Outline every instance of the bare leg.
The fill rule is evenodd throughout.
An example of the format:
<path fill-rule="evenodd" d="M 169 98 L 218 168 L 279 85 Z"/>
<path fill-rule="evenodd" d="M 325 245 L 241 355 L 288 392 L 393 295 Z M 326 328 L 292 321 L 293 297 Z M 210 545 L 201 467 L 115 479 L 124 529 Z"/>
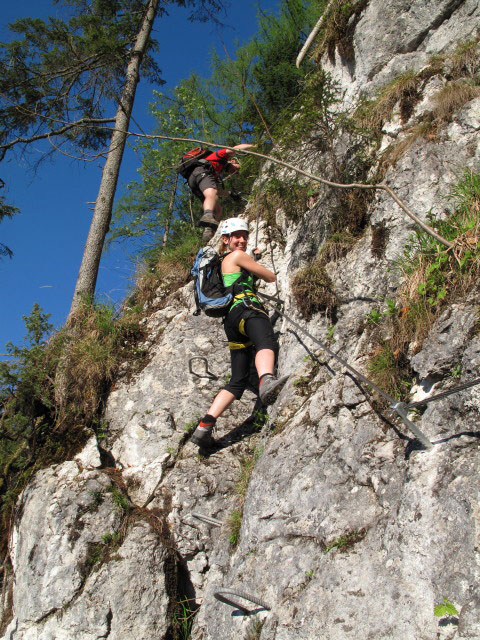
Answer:
<path fill-rule="evenodd" d="M 215 218 L 217 218 L 217 208 L 220 207 L 220 217 L 221 215 L 221 207 L 218 200 L 218 194 L 217 189 L 210 187 L 203 191 L 204 200 L 202 205 L 204 211 L 211 210 L 215 212 Z"/>
<path fill-rule="evenodd" d="M 224 389 L 222 389 L 217 395 L 214 400 L 207 413 L 215 418 L 217 418 L 232 404 L 236 397 L 230 392 Z"/>
<path fill-rule="evenodd" d="M 259 378 L 266 373 L 273 374 L 274 369 L 275 357 L 274 351 L 271 349 L 262 349 L 257 352 L 255 359 L 255 364 Z"/>

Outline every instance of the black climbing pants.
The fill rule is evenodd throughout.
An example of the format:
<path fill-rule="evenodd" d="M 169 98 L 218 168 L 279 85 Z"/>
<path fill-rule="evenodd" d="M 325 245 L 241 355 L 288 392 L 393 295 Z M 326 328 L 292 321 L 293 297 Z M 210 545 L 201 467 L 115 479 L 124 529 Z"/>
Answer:
<path fill-rule="evenodd" d="M 267 314 L 259 303 L 249 302 L 247 307 L 242 303 L 238 305 L 228 313 L 224 320 L 224 327 L 229 344 L 231 359 L 231 379 L 224 389 L 232 393 L 236 399 L 240 399 L 247 388 L 257 394 L 259 381 L 255 366 L 255 354 L 262 349 L 271 349 L 277 354 L 278 346 L 271 323 Z"/>

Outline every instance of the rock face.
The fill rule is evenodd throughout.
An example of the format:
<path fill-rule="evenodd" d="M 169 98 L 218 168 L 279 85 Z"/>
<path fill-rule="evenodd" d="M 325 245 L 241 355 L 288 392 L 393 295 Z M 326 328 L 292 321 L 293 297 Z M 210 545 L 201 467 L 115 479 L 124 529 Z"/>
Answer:
<path fill-rule="evenodd" d="M 192 285 L 188 285 L 148 319 L 150 362 L 134 380 L 119 382 L 110 396 L 106 413 L 109 435 L 98 444 L 93 439 L 76 459 L 38 473 L 19 501 L 10 547 L 14 573 L 12 616 L 3 640 L 142 640 L 186 638 L 175 631 L 175 620 L 182 620 L 182 603 L 197 611 L 190 637 L 194 640 L 394 640 L 480 639 L 480 564 L 479 449 L 480 385 L 430 403 L 413 420 L 434 445 L 428 452 L 420 449 L 407 427 L 385 411 L 379 412 L 366 389 L 334 359 L 281 318 L 275 328 L 280 332 L 280 373 L 291 376 L 264 425 L 249 392 L 218 421 L 219 450 L 206 457 L 199 456 L 187 436 L 229 374 L 229 358 L 221 322 L 192 315 Z M 265 224 L 260 225 L 260 242 L 267 248 L 265 264 L 277 270 L 280 297 L 285 300 L 285 312 L 323 342 L 361 372 L 373 347 L 364 316 L 385 297 L 395 294 L 401 277 L 392 267 L 412 229 L 412 223 L 383 191 L 370 204 L 370 225 L 346 255 L 325 266 L 339 299 L 336 324 L 319 312 L 307 322 L 298 315 L 289 283 L 292 272 L 316 255 L 324 240 L 328 193 L 295 225 L 279 210 L 277 220 L 285 245 L 268 243 Z M 353 37 L 354 59 L 346 63 L 338 52 L 324 63 L 340 83 L 347 104 L 353 105 L 363 91 L 370 96 L 405 69 L 421 70 L 432 54 L 450 51 L 480 28 L 480 10 L 476 0 L 371 0 L 358 20 Z M 479 167 L 480 98 L 466 103 L 433 141 L 416 140 L 386 175 L 385 180 L 423 220 L 429 210 L 443 211 L 445 197 L 463 169 Z M 418 376 L 418 393 L 432 393 L 479 376 L 478 295 L 445 310 L 410 363 Z M 255 615 L 217 601 L 213 593 L 221 587 L 237 589 L 267 602 L 270 610 L 243 602 Z M 447 597 L 459 614 L 436 618 L 432 610 Z M 373 234 L 380 225 L 385 232 L 382 252 L 372 250 Z M 392 121 L 384 126 L 386 142 L 403 128 Z M 201 513 L 224 523 L 218 528 L 194 516 Z M 428 105 L 428 89 L 416 108 L 418 115 Z M 275 295 L 274 284 L 262 290 Z"/>

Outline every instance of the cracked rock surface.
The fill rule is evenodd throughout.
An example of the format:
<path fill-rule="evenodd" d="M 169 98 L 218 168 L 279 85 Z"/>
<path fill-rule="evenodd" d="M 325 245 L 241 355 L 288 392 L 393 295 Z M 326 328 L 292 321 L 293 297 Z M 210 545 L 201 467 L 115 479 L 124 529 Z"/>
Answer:
<path fill-rule="evenodd" d="M 250 391 L 217 421 L 218 450 L 201 456 L 188 436 L 229 374 L 229 355 L 220 321 L 193 316 L 192 286 L 187 285 L 147 318 L 149 362 L 136 377 L 120 379 L 109 396 L 105 417 L 110 428 L 98 445 L 93 437 L 75 459 L 37 473 L 18 501 L 10 547 L 14 573 L 11 618 L 1 640 L 172 640 L 176 606 L 187 601 L 196 612 L 191 640 L 480 640 L 478 584 L 480 577 L 480 385 L 430 403 L 408 416 L 435 446 L 424 452 L 405 424 L 385 409 L 360 381 L 281 317 L 275 326 L 280 342 L 279 372 L 291 376 L 263 425 Z M 292 274 L 316 257 L 326 237 L 328 218 L 337 202 L 324 187 L 298 224 L 291 221 L 284 210 L 277 211 L 278 239 L 270 244 L 263 220 L 258 233 L 264 264 L 278 272 L 278 291 L 273 283 L 262 290 L 285 300 L 284 312 L 364 375 L 375 345 L 365 316 L 394 296 L 403 282 L 395 263 L 413 229 L 413 223 L 384 192 L 377 192 L 369 206 L 370 223 L 347 253 L 325 266 L 338 298 L 335 322 L 321 311 L 306 321 L 299 313 L 290 286 Z M 346 62 L 338 52 L 324 63 L 339 83 L 346 106 L 353 105 L 362 91 L 370 96 L 402 71 L 423 69 L 431 55 L 454 50 L 457 42 L 471 37 L 480 25 L 480 12 L 477 0 L 370 0 L 359 18 L 352 40 L 355 60 Z M 480 99 L 465 104 L 433 140 L 416 140 L 383 178 L 424 221 L 429 211 L 443 213 L 445 198 L 464 168 L 478 170 L 480 155 Z M 458 300 L 441 314 L 423 343 L 412 351 L 410 365 L 418 378 L 411 400 L 431 396 L 478 377 L 480 368 L 479 295 L 475 289 L 466 300 Z M 237 589 L 265 601 L 271 610 L 244 601 L 249 613 L 217 601 L 213 595 L 221 587 Z M 408 125 L 431 107 L 431 96 L 445 80 L 433 76 Z M 383 147 L 405 132 L 395 114 L 383 128 Z M 439 619 L 432 612 L 447 597 L 459 614 Z M 324 175 L 320 159 L 312 157 L 309 170 Z M 374 235 L 383 230 L 382 251 L 374 249 Z M 196 516 L 212 516 L 222 524 L 217 527 Z M 348 141 L 337 145 L 348 153 Z"/>

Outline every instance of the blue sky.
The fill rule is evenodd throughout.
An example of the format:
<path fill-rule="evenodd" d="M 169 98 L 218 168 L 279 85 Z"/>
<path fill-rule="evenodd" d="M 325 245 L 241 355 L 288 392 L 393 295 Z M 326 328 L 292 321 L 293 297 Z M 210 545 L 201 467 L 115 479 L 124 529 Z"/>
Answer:
<path fill-rule="evenodd" d="M 89 203 L 96 199 L 103 163 L 100 159 L 89 163 L 81 163 L 56 153 L 34 173 L 25 158 L 11 154 L 0 164 L 0 177 L 6 184 L 2 192 L 8 202 L 21 210 L 20 214 L 0 224 L 0 240 L 14 251 L 14 258 L 0 260 L 0 284 L 3 302 L 0 317 L 0 352 L 5 353 L 4 344 L 9 341 L 20 346 L 26 331 L 21 315 L 28 315 L 36 301 L 51 316 L 50 321 L 57 327 L 62 325 L 68 313 L 92 213 Z M 221 38 L 233 54 L 235 41 L 245 42 L 257 31 L 256 8 L 276 13 L 281 0 L 230 0 L 225 16 L 219 16 L 226 26 L 218 31 L 209 23 L 192 23 L 187 20 L 189 10 L 171 7 L 170 16 L 158 19 L 155 24 L 155 36 L 161 46 L 157 58 L 167 88 L 172 87 L 193 71 L 205 76 L 209 73 L 208 60 L 212 46 L 216 45 L 219 52 L 223 51 Z M 116 245 L 102 259 L 97 286 L 97 296 L 118 303 L 132 284 L 135 265 L 124 246 Z M 17 3 L 3 3 L 0 41 L 10 39 L 7 25 L 20 17 L 35 17 L 62 16 L 62 7 L 47 0 L 21 0 Z M 146 133 L 154 126 L 146 108 L 156 87 L 143 80 L 139 83 L 133 116 Z M 139 160 L 130 148 L 125 154 L 116 197 L 120 198 L 124 186 L 136 177 Z M 41 148 L 32 148 L 29 160 L 36 160 L 41 154 Z"/>

